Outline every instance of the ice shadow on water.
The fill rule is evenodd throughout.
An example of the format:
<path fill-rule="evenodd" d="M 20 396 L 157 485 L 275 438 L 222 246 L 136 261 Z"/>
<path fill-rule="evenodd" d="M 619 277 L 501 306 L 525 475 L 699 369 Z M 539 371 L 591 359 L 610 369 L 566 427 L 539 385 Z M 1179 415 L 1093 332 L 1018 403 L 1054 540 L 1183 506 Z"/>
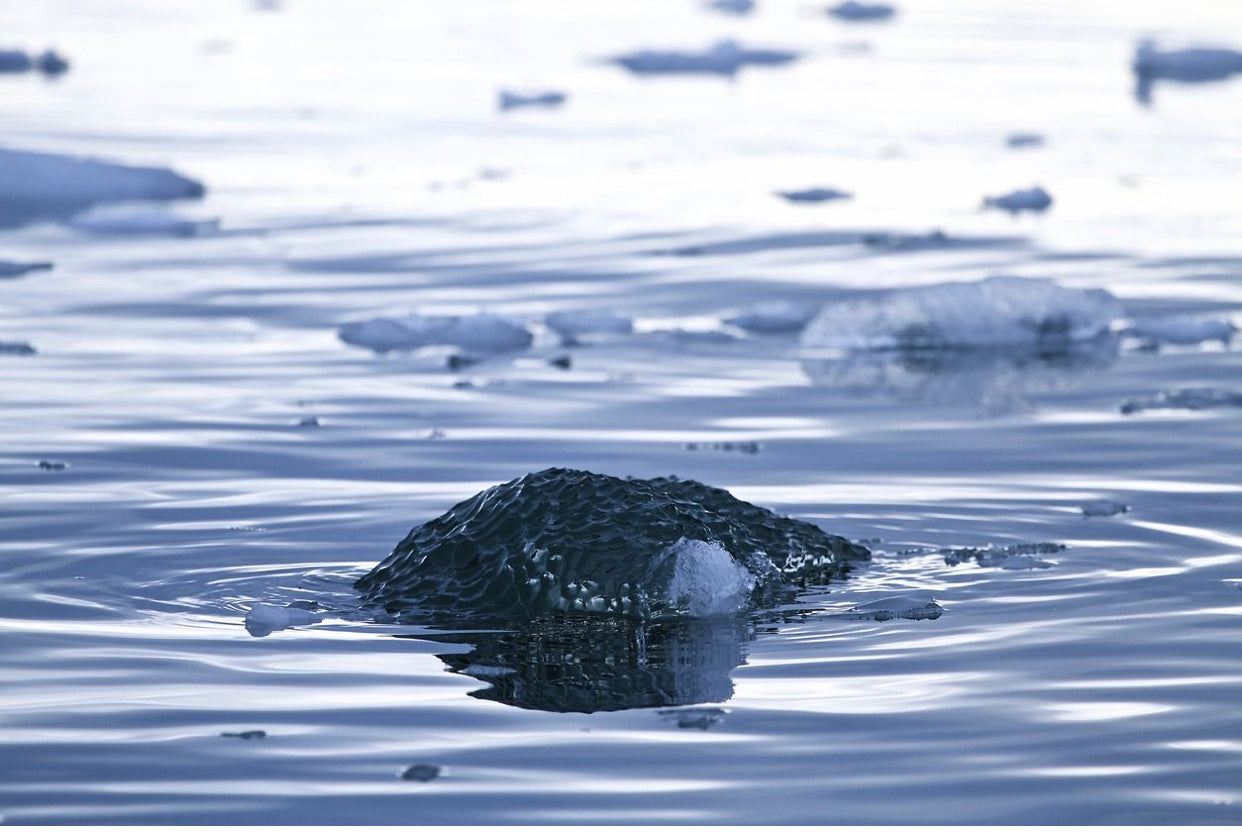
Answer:
<path fill-rule="evenodd" d="M 469 652 L 438 655 L 450 672 L 472 677 L 488 685 L 468 695 L 524 709 L 563 713 L 587 713 L 724 702 L 734 694 L 731 672 L 745 661 L 747 645 L 757 637 L 758 624 L 744 617 L 648 621 L 573 615 L 544 617 L 503 631 L 399 636 L 446 643 L 474 645 Z"/>
<path fill-rule="evenodd" d="M 903 401 L 949 405 L 973 405 L 998 414 L 1027 409 L 1030 396 L 1055 393 L 1076 387 L 1108 369 L 1117 357 L 1118 345 L 1115 338 L 1104 337 L 1054 348 L 1028 349 L 1006 347 L 946 349 L 912 348 L 848 351 L 837 357 L 804 359 L 801 366 L 813 385 L 860 398 L 880 396 Z"/>

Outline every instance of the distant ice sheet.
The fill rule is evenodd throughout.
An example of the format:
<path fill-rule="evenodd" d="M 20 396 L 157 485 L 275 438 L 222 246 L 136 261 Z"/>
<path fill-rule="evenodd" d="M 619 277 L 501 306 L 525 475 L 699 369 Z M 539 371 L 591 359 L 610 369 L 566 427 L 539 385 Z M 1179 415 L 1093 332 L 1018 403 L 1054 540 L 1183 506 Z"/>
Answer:
<path fill-rule="evenodd" d="M 346 343 L 367 348 L 379 353 L 417 349 L 430 346 L 455 346 L 468 352 L 493 353 L 523 349 L 531 344 L 532 336 L 522 323 L 508 318 L 487 313 L 463 316 L 433 316 L 413 315 L 402 318 L 380 318 L 343 325 L 338 332 L 340 339 Z"/>
<path fill-rule="evenodd" d="M 780 66 L 790 63 L 799 57 L 799 52 L 786 50 L 745 48 L 733 40 L 722 40 L 702 52 L 642 50 L 614 57 L 611 61 L 638 75 L 695 74 L 708 74 L 732 76 L 745 66 Z"/>
<path fill-rule="evenodd" d="M 0 149 L 0 225 L 24 223 L 36 218 L 69 216 L 97 204 L 147 200 L 161 201 L 203 197 L 205 190 L 202 184 L 165 168 L 130 166 L 80 157 L 6 149 Z"/>
<path fill-rule="evenodd" d="M 1050 280 L 1012 277 L 995 277 L 973 283 L 949 283 L 893 292 L 878 299 L 845 302 L 824 307 L 803 333 L 803 345 L 810 348 L 849 349 L 935 349 L 992 346 L 1027 347 L 1045 349 L 1062 347 L 1109 333 L 1111 322 L 1122 315 L 1120 305 L 1108 291 L 1068 289 Z"/>

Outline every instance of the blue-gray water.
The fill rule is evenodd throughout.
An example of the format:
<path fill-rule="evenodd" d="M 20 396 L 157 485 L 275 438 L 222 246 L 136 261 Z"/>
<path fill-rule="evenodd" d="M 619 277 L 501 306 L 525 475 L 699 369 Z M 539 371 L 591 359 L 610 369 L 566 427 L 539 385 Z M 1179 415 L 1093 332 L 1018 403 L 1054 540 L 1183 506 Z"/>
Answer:
<path fill-rule="evenodd" d="M 891 23 L 846 25 L 805 4 L 760 0 L 755 15 L 710 14 L 694 2 L 244 3 L 34 0 L 5 8 L 13 48 L 57 47 L 74 66 L 60 79 L 0 74 L 0 146 L 168 166 L 206 183 L 207 199 L 156 210 L 221 221 L 199 236 L 120 233 L 54 219 L 0 229 L 0 260 L 55 263 L 54 269 L 0 281 L 0 342 L 28 342 L 37 355 L 0 354 L 0 816 L 6 822 L 1242 822 L 1242 408 L 1162 409 L 1122 414 L 1121 403 L 1184 387 L 1242 391 L 1242 357 L 1222 343 L 1141 349 L 1132 338 L 1084 356 L 948 355 L 931 362 L 810 356 L 787 334 L 724 343 L 646 334 L 661 329 L 704 329 L 757 301 L 810 306 L 1000 273 L 1110 290 L 1131 318 L 1188 314 L 1238 322 L 1242 313 L 1242 81 L 1157 85 L 1147 105 L 1135 100 L 1130 61 L 1141 37 L 1175 43 L 1242 41 L 1242 11 L 1231 3 L 907 2 Z M 547 650 L 495 633 L 455 634 L 377 620 L 358 607 L 350 584 L 415 526 L 482 488 L 551 465 L 623 475 L 691 477 L 856 540 L 870 541 L 874 562 L 779 614 L 652 634 L 640 654 L 620 657 L 661 680 L 658 693 L 624 709 L 641 683 L 608 672 L 625 639 L 554 643 Z M 541 332 L 532 349 L 450 372 L 442 352 L 378 355 L 347 345 L 336 334 L 340 324 L 406 313 L 499 312 L 533 323 L 564 309 L 608 310 L 636 318 L 640 336 L 566 350 Z M 596 59 L 642 48 L 701 49 L 719 38 L 805 51 L 786 67 L 745 67 L 736 78 L 636 78 Z M 622 710 L 558 713 L 539 687 L 488 699 L 487 684 L 456 670 L 482 667 L 496 652 Z M 1060 542 L 1044 570 L 949 564 L 939 548 Z M 254 638 L 242 627 L 253 604 L 318 600 L 324 622 Z M 945 612 L 934 620 L 861 620 L 834 615 L 876 597 L 923 591 Z M 984 196 L 1040 185 L 1055 197 L 1048 213 L 1015 217 L 978 209 Z M 498 88 L 566 90 L 560 109 L 496 111 Z M 860 243 L 859 233 L 927 235 L 938 229 L 961 245 Z M 854 199 L 791 205 L 773 191 L 833 187 Z M 1132 508 L 1114 516 L 1083 517 L 1088 501 L 1111 500 Z M 1044 147 L 1007 147 L 1008 133 L 1036 130 Z M 441 767 L 431 782 L 400 779 L 410 765 Z M 482 665 L 438 657 L 475 651 Z"/>

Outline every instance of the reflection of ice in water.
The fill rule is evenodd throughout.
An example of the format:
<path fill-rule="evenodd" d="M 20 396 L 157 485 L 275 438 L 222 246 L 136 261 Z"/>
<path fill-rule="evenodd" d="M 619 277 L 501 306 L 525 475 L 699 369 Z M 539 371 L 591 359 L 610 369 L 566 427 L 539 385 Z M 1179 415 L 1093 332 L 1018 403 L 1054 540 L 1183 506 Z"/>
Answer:
<path fill-rule="evenodd" d="M 473 644 L 471 652 L 439 655 L 451 672 L 470 676 L 488 684 L 486 688 L 470 692 L 472 696 L 532 710 L 585 713 L 727 701 L 734 693 L 730 673 L 744 661 L 744 645 L 754 639 L 753 626 L 748 621 L 732 618 L 652 622 L 579 616 L 538 619 L 511 631 L 433 636 L 433 641 Z"/>

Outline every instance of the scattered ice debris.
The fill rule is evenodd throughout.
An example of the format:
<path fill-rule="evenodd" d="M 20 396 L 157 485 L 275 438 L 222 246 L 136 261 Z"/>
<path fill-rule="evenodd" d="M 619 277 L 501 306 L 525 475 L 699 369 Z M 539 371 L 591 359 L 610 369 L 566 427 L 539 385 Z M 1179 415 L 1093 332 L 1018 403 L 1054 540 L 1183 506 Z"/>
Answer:
<path fill-rule="evenodd" d="M 1078 506 L 1084 517 L 1108 517 L 1130 512 L 1131 508 L 1124 504 L 1114 501 L 1101 499 L 1087 502 Z"/>
<path fill-rule="evenodd" d="M 34 355 L 38 352 L 33 346 L 26 342 L 10 342 L 0 341 L 0 355 L 5 355 L 28 356 Z"/>
<path fill-rule="evenodd" d="M 733 76 L 744 66 L 782 66 L 799 58 L 799 52 L 784 50 L 744 48 L 732 40 L 722 40 L 702 52 L 688 52 L 643 50 L 615 57 L 611 61 L 638 75 L 687 74 L 709 74 Z"/>
<path fill-rule="evenodd" d="M 315 610 L 312 604 L 305 602 L 294 602 L 284 607 L 260 602 L 254 604 L 245 616 L 244 625 L 249 634 L 256 637 L 267 636 L 273 632 L 292 627 L 317 623 L 322 620 L 322 615 Z"/>
<path fill-rule="evenodd" d="M 315 416 L 307 416 L 299 419 L 296 423 L 296 427 L 307 428 L 317 428 L 323 426 L 319 418 Z"/>
<path fill-rule="evenodd" d="M 850 22 L 871 22 L 887 20 L 895 16 L 896 8 L 892 5 L 881 3 L 865 3 L 852 0 L 847 1 L 825 9 L 827 14 L 840 20 Z"/>
<path fill-rule="evenodd" d="M 248 730 L 237 732 L 222 732 L 220 736 L 245 740 L 262 739 L 267 737 L 266 731 L 257 729 L 255 730 Z"/>
<path fill-rule="evenodd" d="M 42 470 L 51 471 L 58 471 L 65 470 L 68 466 L 68 464 L 62 461 L 44 460 L 39 460 L 36 467 Z"/>
<path fill-rule="evenodd" d="M 1125 330 L 1123 334 L 1157 344 L 1192 345 L 1208 341 L 1219 341 L 1223 344 L 1228 344 L 1237 332 L 1237 327 L 1229 321 L 1198 318 L 1188 315 L 1172 315 L 1134 320 L 1130 327 Z"/>
<path fill-rule="evenodd" d="M 711 0 L 704 5 L 710 10 L 726 14 L 741 16 L 750 14 L 756 8 L 756 4 L 755 0 Z"/>
<path fill-rule="evenodd" d="M 824 307 L 803 333 L 802 344 L 809 348 L 850 349 L 934 349 L 999 346 L 1046 350 L 1067 348 L 1074 343 L 1107 335 L 1112 320 L 1121 316 L 1121 306 L 1108 291 L 1067 289 L 1050 280 L 1003 276 L 972 283 L 949 283 L 893 292 L 876 300 L 848 301 Z"/>
<path fill-rule="evenodd" d="M 604 311 L 577 310 L 552 313 L 545 318 L 545 325 L 560 336 L 563 344 L 570 345 L 595 338 L 604 338 L 629 335 L 633 333 L 633 321 L 629 318 L 620 316 Z"/>
<path fill-rule="evenodd" d="M 554 367 L 567 371 L 572 368 L 572 357 L 569 355 L 561 355 L 548 360 L 548 364 Z"/>
<path fill-rule="evenodd" d="M 552 90 L 530 93 L 523 93 L 506 90 L 501 90 L 498 94 L 498 109 L 503 112 L 521 108 L 536 108 L 547 109 L 558 108 L 566 103 L 568 96 L 565 92 Z"/>
<path fill-rule="evenodd" d="M 124 208 L 92 211 L 73 217 L 67 222 L 68 226 L 81 232 L 103 236 L 140 235 L 190 237 L 211 234 L 219 231 L 219 220 L 214 218 L 204 219 L 186 218 L 173 213 L 155 209 Z"/>
<path fill-rule="evenodd" d="M 980 567 L 998 568 L 1010 570 L 1045 569 L 1053 567 L 1054 563 L 1040 559 L 1037 555 L 1060 553 L 1066 548 L 1063 544 L 1049 543 L 1036 544 L 1017 544 L 1004 547 L 989 546 L 982 549 L 972 547 L 939 550 L 947 565 L 955 565 L 974 560 Z"/>
<path fill-rule="evenodd" d="M 885 621 L 898 618 L 915 620 L 939 618 L 944 608 L 937 604 L 930 592 L 917 591 L 909 593 L 885 597 L 853 607 L 845 615 L 846 617 L 879 621 Z"/>
<path fill-rule="evenodd" d="M 383 318 L 346 324 L 339 329 L 338 336 L 345 343 L 370 349 L 378 353 L 400 350 L 412 350 L 430 346 L 453 346 L 470 352 L 495 353 L 523 349 L 531 344 L 532 336 L 523 324 L 508 318 L 488 313 L 462 316 L 432 316 L 412 315 L 401 319 Z"/>
<path fill-rule="evenodd" d="M 1015 132 L 1008 135 L 1006 139 L 1006 146 L 1012 149 L 1033 148 L 1044 146 L 1046 142 L 1045 137 L 1041 134 L 1033 132 Z"/>
<path fill-rule="evenodd" d="M 695 729 L 705 731 L 722 722 L 727 713 L 724 709 L 716 707 L 691 707 L 689 708 L 666 709 L 658 711 L 659 717 L 681 729 Z"/>
<path fill-rule="evenodd" d="M 202 197 L 205 192 L 203 185 L 165 168 L 129 166 L 80 157 L 4 149 L 0 149 L 0 224 L 14 219 L 24 221 L 41 216 L 69 216 L 95 204 L 139 200 L 171 200 Z"/>
<path fill-rule="evenodd" d="M 68 70 L 69 62 L 55 51 L 50 49 L 38 54 L 30 53 L 20 50 L 0 50 L 0 73 L 23 73 L 37 70 L 47 76 L 58 76 Z"/>
<path fill-rule="evenodd" d="M 0 261 L 0 279 L 9 279 L 21 277 L 32 272 L 51 270 L 53 267 L 53 263 L 48 261 L 30 262 L 26 262 Z"/>
<path fill-rule="evenodd" d="M 853 194 L 849 192 L 827 187 L 817 187 L 800 190 L 786 191 L 779 191 L 775 193 L 787 201 L 793 203 L 813 204 L 831 201 L 852 199 Z"/>
<path fill-rule="evenodd" d="M 776 334 L 797 332 L 803 330 L 818 311 L 813 304 L 798 304 L 786 301 L 766 301 L 758 304 L 752 308 L 724 320 L 725 323 L 755 334 Z"/>
<path fill-rule="evenodd" d="M 1042 213 L 1053 205 L 1052 197 L 1042 187 L 1036 186 L 1028 189 L 1022 189 L 998 196 L 985 197 L 983 201 L 983 208 L 996 208 L 1014 215 L 1024 212 Z"/>
<path fill-rule="evenodd" d="M 1119 409 L 1122 414 L 1129 415 L 1147 410 L 1166 409 L 1202 410 L 1229 407 L 1242 407 L 1242 393 L 1214 388 L 1183 388 L 1178 390 L 1164 391 L 1148 397 L 1129 399 L 1122 403 Z"/>
<path fill-rule="evenodd" d="M 746 441 L 732 442 L 727 441 L 707 443 L 691 442 L 684 444 L 684 448 L 691 451 L 706 450 L 712 450 L 728 452 L 734 451 L 749 455 L 757 454 L 762 448 L 760 443 L 753 441 Z"/>
<path fill-rule="evenodd" d="M 424 783 L 430 782 L 440 776 L 441 772 L 441 767 L 433 765 L 423 764 L 417 764 L 409 766 L 403 770 L 399 776 L 401 780 L 414 781 Z"/>
<path fill-rule="evenodd" d="M 1178 50 L 1161 51 L 1153 40 L 1145 39 L 1137 46 L 1132 66 L 1136 79 L 1135 98 L 1142 104 L 1150 104 L 1152 89 L 1156 81 L 1172 81 L 1182 83 L 1202 83 L 1226 80 L 1235 75 L 1242 74 L 1242 52 L 1224 48 L 1201 47 Z"/>

